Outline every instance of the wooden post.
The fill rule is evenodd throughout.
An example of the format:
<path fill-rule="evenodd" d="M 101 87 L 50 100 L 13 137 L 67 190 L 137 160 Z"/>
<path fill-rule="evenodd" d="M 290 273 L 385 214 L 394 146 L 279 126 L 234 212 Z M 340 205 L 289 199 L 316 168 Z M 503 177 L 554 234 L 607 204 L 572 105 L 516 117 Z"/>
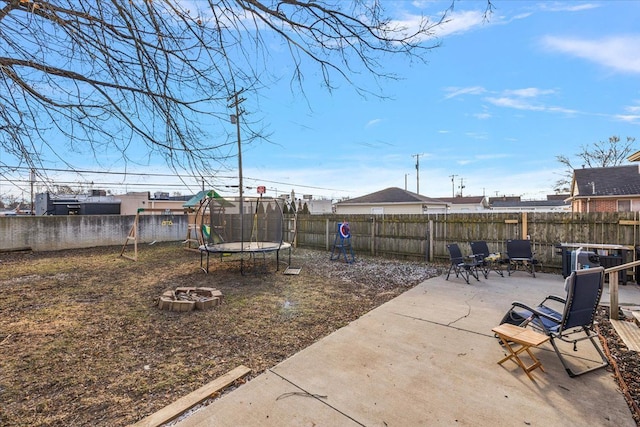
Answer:
<path fill-rule="evenodd" d="M 527 239 L 528 234 L 528 229 L 527 212 L 522 212 L 521 215 L 521 219 L 522 235 L 521 233 L 522 239 Z"/>
<path fill-rule="evenodd" d="M 325 221 L 325 245 L 327 252 L 330 248 L 329 220 L 328 217 Z"/>
<path fill-rule="evenodd" d="M 297 215 L 295 215 L 293 219 L 293 229 L 292 231 L 294 236 L 293 241 L 293 247 L 296 248 L 297 248 L 297 225 L 298 227 L 297 220 Z"/>
<path fill-rule="evenodd" d="M 375 214 L 373 217 L 372 215 L 371 228 L 371 237 L 370 235 L 371 240 L 370 245 L 370 249 L 372 256 L 376 256 L 375 243 L 375 237 L 376 219 Z"/>
<path fill-rule="evenodd" d="M 618 283 L 619 275 L 618 271 L 608 272 L 609 283 L 610 301 L 610 319 L 615 320 L 619 320 L 618 311 Z"/>
<path fill-rule="evenodd" d="M 125 258 L 135 261 L 137 261 L 138 257 L 138 250 L 137 246 L 138 240 L 137 235 L 139 215 L 140 210 L 138 210 L 135 217 L 134 222 L 126 239 L 123 245 L 120 255 Z M 132 256 L 126 255 L 124 254 L 127 248 L 128 244 L 132 239 L 134 243 L 134 255 Z"/>
<path fill-rule="evenodd" d="M 428 227 L 428 260 L 429 262 L 433 262 L 434 239 L 433 236 L 434 224 L 433 220 L 429 220 Z"/>

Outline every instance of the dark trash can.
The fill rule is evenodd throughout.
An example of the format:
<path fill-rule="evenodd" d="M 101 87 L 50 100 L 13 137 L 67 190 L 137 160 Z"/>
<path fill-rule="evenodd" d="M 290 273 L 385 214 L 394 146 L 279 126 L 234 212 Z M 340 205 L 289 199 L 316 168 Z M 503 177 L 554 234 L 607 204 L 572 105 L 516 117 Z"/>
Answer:
<path fill-rule="evenodd" d="M 559 246 L 556 246 L 556 253 L 562 255 L 562 274 L 564 278 L 568 277 L 572 271 L 581 269 L 601 266 L 601 256 L 595 252 L 581 249 L 576 249 L 574 250 Z"/>
<path fill-rule="evenodd" d="M 607 255 L 605 256 L 600 256 L 600 260 L 601 266 L 606 269 L 611 267 L 615 267 L 621 265 L 625 263 L 624 257 L 621 255 Z M 620 270 L 618 278 L 620 284 L 626 285 L 628 279 L 626 270 Z"/>

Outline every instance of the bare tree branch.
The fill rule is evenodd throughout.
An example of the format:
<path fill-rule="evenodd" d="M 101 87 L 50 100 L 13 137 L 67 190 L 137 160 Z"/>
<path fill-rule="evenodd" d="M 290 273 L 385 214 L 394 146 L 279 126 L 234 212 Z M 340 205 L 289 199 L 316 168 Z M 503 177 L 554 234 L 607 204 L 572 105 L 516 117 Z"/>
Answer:
<path fill-rule="evenodd" d="M 287 47 L 293 67 L 291 83 L 304 94 L 304 76 L 313 66 L 320 70 L 323 85 L 330 91 L 345 81 L 361 94 L 376 93 L 358 82 L 358 75 L 365 74 L 380 79 L 399 78 L 385 71 L 384 65 L 391 57 L 402 56 L 408 60 L 425 61 L 424 53 L 438 46 L 433 31 L 447 19 L 447 11 L 434 21 L 424 18 L 413 28 L 408 28 L 385 16 L 384 2 L 377 0 L 279 0 L 210 0 L 190 3 L 198 10 L 188 10 L 185 3 L 169 0 L 0 0 L 0 42 L 3 54 L 0 60 L 0 149 L 34 168 L 55 156 L 66 162 L 66 150 L 93 156 L 97 161 L 116 153 L 118 161 L 127 163 L 145 162 L 144 158 L 134 157 L 142 145 L 149 156 L 161 154 L 172 169 L 211 175 L 232 156 L 233 130 L 228 124 L 227 97 L 242 87 L 258 98 L 261 89 L 276 79 L 269 67 L 270 43 L 277 42 Z M 247 143 L 267 136 L 256 119 L 243 121 Z M 487 1 L 487 14 L 493 5 Z"/>
<path fill-rule="evenodd" d="M 621 141 L 620 136 L 614 136 L 609 137 L 608 141 L 599 141 L 588 146 L 584 144 L 581 148 L 581 152 L 576 154 L 576 157 L 581 160 L 581 168 L 589 168 L 618 166 L 624 163 L 631 154 L 637 150 L 634 147 L 635 141 L 634 137 L 627 136 L 625 142 Z M 566 193 L 570 191 L 570 187 L 574 171 L 576 169 L 569 158 L 565 155 L 557 155 L 556 160 L 566 168 L 562 177 L 556 181 L 555 190 L 558 193 Z"/>

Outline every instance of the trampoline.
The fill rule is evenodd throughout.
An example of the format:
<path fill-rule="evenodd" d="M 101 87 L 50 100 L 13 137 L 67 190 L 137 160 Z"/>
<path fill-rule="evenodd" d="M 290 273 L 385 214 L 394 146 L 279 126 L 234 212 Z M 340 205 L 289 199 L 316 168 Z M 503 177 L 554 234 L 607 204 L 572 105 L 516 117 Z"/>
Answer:
<path fill-rule="evenodd" d="M 206 241 L 199 246 L 200 256 L 200 267 L 205 273 L 209 272 L 211 255 L 218 256 L 222 262 L 225 256 L 234 256 L 235 261 L 239 256 L 240 270 L 243 275 L 249 270 L 266 273 L 268 269 L 267 254 L 274 254 L 276 262 L 275 271 L 279 270 L 281 261 L 280 256 L 280 250 L 288 251 L 287 268 L 290 264 L 292 244 L 284 240 L 285 234 L 283 207 L 286 200 L 259 197 L 244 200 L 244 213 L 240 215 L 238 206 L 229 207 L 216 215 L 209 215 L 201 223 L 209 222 L 206 227 L 209 231 Z M 250 221 L 252 227 L 245 227 Z"/>
<path fill-rule="evenodd" d="M 226 254 L 238 254 L 242 255 L 246 254 L 251 263 L 253 270 L 257 272 L 258 258 L 261 257 L 262 263 L 262 271 L 266 271 L 266 254 L 275 252 L 276 258 L 276 271 L 279 271 L 280 259 L 280 250 L 288 250 L 288 259 L 287 264 L 290 265 L 291 255 L 291 244 L 287 242 L 260 242 L 235 242 L 211 244 L 205 244 L 200 246 L 201 262 L 201 269 L 208 274 L 210 262 L 209 258 L 211 254 L 223 256 Z M 241 272 L 245 274 L 244 263 L 244 258 L 240 258 L 241 268 Z"/>

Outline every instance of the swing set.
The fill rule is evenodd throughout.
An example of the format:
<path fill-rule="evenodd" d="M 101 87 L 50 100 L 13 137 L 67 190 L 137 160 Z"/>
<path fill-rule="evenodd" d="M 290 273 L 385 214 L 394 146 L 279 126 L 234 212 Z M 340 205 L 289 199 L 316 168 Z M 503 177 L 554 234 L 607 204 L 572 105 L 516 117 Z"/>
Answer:
<path fill-rule="evenodd" d="M 165 209 L 161 208 L 139 208 L 136 213 L 133 224 L 120 252 L 120 256 L 134 261 L 138 261 L 138 246 L 139 240 L 138 236 L 139 226 L 139 217 L 147 213 L 153 214 L 158 213 L 164 215 L 167 219 L 163 219 L 161 223 L 162 226 L 169 226 L 173 225 L 173 212 L 177 213 L 184 214 L 184 209 L 170 208 Z M 130 242 L 133 242 L 133 255 L 124 254 L 126 251 Z M 155 244 L 155 239 L 154 241 L 149 244 Z"/>
<path fill-rule="evenodd" d="M 200 246 L 211 239 L 214 241 L 223 239 L 219 229 L 211 229 L 209 224 L 212 217 L 224 214 L 225 207 L 234 206 L 213 190 L 201 191 L 184 204 L 182 208 L 138 208 L 133 224 L 121 249 L 120 256 L 134 261 L 138 261 L 138 251 L 140 220 L 140 215 L 155 214 L 160 214 L 164 216 L 161 222 L 162 226 L 173 226 L 173 214 L 188 215 L 188 225 L 186 238 L 183 242 L 185 250 L 199 251 Z M 126 253 L 130 243 L 133 243 L 133 256 Z"/>

